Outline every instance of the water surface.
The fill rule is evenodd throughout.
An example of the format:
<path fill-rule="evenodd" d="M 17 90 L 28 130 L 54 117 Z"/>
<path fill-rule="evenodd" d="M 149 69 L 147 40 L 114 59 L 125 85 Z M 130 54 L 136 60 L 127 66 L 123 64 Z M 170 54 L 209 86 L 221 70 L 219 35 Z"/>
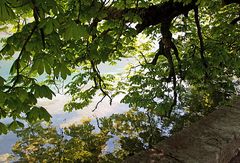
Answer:
<path fill-rule="evenodd" d="M 82 110 L 73 111 L 69 113 L 63 111 L 63 106 L 71 99 L 70 96 L 58 94 L 52 100 L 44 99 L 38 99 L 38 105 L 45 107 L 52 116 L 52 122 L 54 126 L 59 127 L 65 127 L 74 124 L 80 123 L 82 118 L 86 118 L 86 117 L 90 118 L 94 120 L 96 117 L 100 118 L 105 116 L 109 116 L 114 113 L 122 113 L 128 110 L 128 105 L 120 103 L 121 96 L 114 98 L 111 106 L 109 105 L 109 101 L 107 98 L 101 103 L 99 105 L 97 110 L 93 112 L 92 111 L 95 107 L 96 103 L 102 98 L 98 97 L 95 97 L 92 104 Z M 13 144 L 17 141 L 16 135 L 11 132 L 6 135 L 0 135 L 0 156 L 7 153 L 11 153 L 11 148 Z M 108 73 L 115 74 L 123 71 L 126 64 L 132 61 L 131 59 L 124 59 L 123 61 L 119 61 L 116 65 L 112 66 L 110 65 L 102 64 L 99 68 L 102 73 Z M 12 61 L 0 61 L 0 75 L 6 79 L 9 73 L 9 71 Z M 0 122 L 11 122 L 11 118 L 7 118 L 9 119 L 0 120 Z"/>

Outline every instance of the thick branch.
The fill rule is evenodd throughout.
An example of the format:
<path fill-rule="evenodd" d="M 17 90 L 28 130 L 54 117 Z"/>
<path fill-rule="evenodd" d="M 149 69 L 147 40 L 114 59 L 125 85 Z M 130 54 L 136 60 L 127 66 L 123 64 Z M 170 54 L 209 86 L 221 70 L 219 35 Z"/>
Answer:
<path fill-rule="evenodd" d="M 240 4 L 240 1 L 238 0 L 222 0 L 223 5 L 228 5 L 234 3 Z"/>
<path fill-rule="evenodd" d="M 108 16 L 104 19 L 119 19 L 123 18 L 125 14 L 129 12 L 134 13 L 137 15 L 139 15 L 142 20 L 142 23 L 137 25 L 136 27 L 138 32 L 144 31 L 143 30 L 148 27 L 156 25 L 161 23 L 165 23 L 166 21 L 170 21 L 176 17 L 183 14 L 186 15 L 188 12 L 196 7 L 196 0 L 193 0 L 192 2 L 186 5 L 182 3 L 170 1 L 156 5 L 149 6 L 148 8 L 133 8 L 122 10 L 112 7 L 103 9 L 108 13 Z"/>
<path fill-rule="evenodd" d="M 137 15 L 142 19 L 142 23 L 137 24 L 136 27 L 137 31 L 140 32 L 147 28 L 147 27 L 165 23 L 167 21 L 171 21 L 175 18 L 180 15 L 187 15 L 190 10 L 196 9 L 197 5 L 196 4 L 197 0 L 192 0 L 191 3 L 186 4 L 188 5 L 184 5 L 184 3 L 180 2 L 173 2 L 173 0 L 170 0 L 170 1 L 162 3 L 156 5 L 152 5 L 147 8 L 140 7 L 123 9 L 118 9 L 114 7 L 103 7 L 102 10 L 104 10 L 107 14 L 107 15 L 104 19 L 108 20 L 113 19 L 122 19 L 126 13 L 133 13 Z M 240 4 L 240 0 L 221 0 L 224 5 L 234 4 L 232 3 Z"/>
<path fill-rule="evenodd" d="M 171 20 L 166 20 L 164 24 L 161 25 L 161 30 L 162 38 L 160 42 L 159 43 L 159 50 L 156 54 L 151 63 L 151 64 L 155 65 L 157 62 L 158 58 L 161 54 L 166 57 L 167 60 L 169 65 L 169 74 L 167 79 L 166 80 L 167 82 L 171 82 L 172 80 L 173 88 L 173 102 L 166 116 L 169 117 L 171 116 L 171 113 L 174 107 L 177 103 L 177 93 L 176 88 L 177 84 L 177 80 L 175 68 L 171 51 L 172 50 L 174 51 L 174 55 L 175 55 L 178 62 L 179 69 L 180 73 L 180 76 L 182 76 L 181 67 L 181 61 L 178 52 L 177 48 L 173 42 L 172 39 L 172 34 L 170 30 Z"/>

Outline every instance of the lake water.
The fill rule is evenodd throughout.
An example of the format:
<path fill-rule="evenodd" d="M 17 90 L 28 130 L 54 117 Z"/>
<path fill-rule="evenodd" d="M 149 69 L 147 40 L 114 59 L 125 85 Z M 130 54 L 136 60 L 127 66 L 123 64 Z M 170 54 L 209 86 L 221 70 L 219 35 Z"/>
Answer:
<path fill-rule="evenodd" d="M 68 113 L 63 111 L 63 107 L 65 103 L 66 103 L 70 100 L 70 96 L 58 94 L 52 100 L 44 99 L 39 99 L 38 104 L 46 108 L 52 116 L 52 121 L 54 126 L 59 127 L 65 127 L 75 123 L 80 123 L 81 119 L 86 117 L 91 118 L 94 120 L 96 117 L 101 118 L 99 117 L 109 116 L 114 113 L 122 113 L 128 110 L 128 105 L 120 103 L 121 96 L 114 98 L 111 106 L 109 105 L 109 101 L 107 98 L 101 103 L 96 111 L 92 112 L 94 108 L 96 103 L 100 100 L 100 97 L 95 97 L 92 104 L 91 104 L 83 110 L 79 110 Z M 11 153 L 11 148 L 13 144 L 17 141 L 16 135 L 11 132 L 6 135 L 0 135 L 0 163 L 1 161 L 1 155 L 8 153 Z M 133 60 L 131 59 L 125 59 L 122 61 L 118 62 L 118 64 L 113 66 L 107 65 L 105 64 L 100 66 L 99 68 L 102 73 L 108 73 L 115 74 L 123 71 L 125 66 Z M 6 78 L 8 75 L 9 71 L 12 61 L 0 61 L 0 75 Z M 12 119 L 3 119 L 5 120 L 0 120 L 0 122 L 10 122 Z"/>

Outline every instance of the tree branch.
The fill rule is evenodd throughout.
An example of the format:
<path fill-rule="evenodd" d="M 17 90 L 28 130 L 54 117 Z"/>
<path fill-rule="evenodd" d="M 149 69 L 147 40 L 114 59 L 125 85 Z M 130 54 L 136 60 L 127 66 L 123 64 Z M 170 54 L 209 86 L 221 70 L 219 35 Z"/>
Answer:
<path fill-rule="evenodd" d="M 35 1 L 35 0 L 31 0 L 31 1 L 33 5 L 33 15 L 36 23 L 39 24 L 39 17 L 40 19 L 39 12 L 39 8 L 36 6 Z M 40 30 L 40 33 L 43 47 L 45 50 L 45 37 L 44 33 L 43 28 L 38 29 Z"/>
<path fill-rule="evenodd" d="M 181 60 L 179 56 L 179 53 L 177 48 L 175 44 L 174 43 L 173 41 L 171 46 L 174 51 L 175 56 L 178 62 L 178 66 L 179 70 L 180 78 L 183 79 L 182 65 Z"/>
<path fill-rule="evenodd" d="M 240 4 L 240 1 L 238 0 L 222 0 L 223 5 L 228 5 L 234 3 Z"/>
<path fill-rule="evenodd" d="M 29 35 L 26 39 L 18 56 L 16 60 L 15 59 L 16 67 L 16 72 L 17 70 L 16 79 L 14 81 L 13 85 L 6 91 L 9 92 L 17 85 L 17 84 L 19 80 L 20 76 L 20 60 L 25 50 L 27 44 L 30 40 L 32 36 L 37 28 L 37 24 L 38 25 L 36 22 L 35 24 Z"/>
<path fill-rule="evenodd" d="M 149 6 L 148 8 L 140 8 L 142 7 L 134 8 L 130 8 L 122 10 L 118 9 L 114 7 L 106 8 L 102 9 L 107 13 L 108 13 L 106 17 L 103 19 L 107 20 L 118 19 L 122 19 L 126 13 L 130 13 L 128 12 L 134 13 L 139 16 L 142 20 L 142 23 L 137 24 L 136 27 L 138 33 L 139 33 L 149 26 L 153 26 L 162 23 L 166 22 L 168 20 L 172 21 L 171 20 L 176 17 L 183 14 L 186 15 L 188 12 L 196 7 L 196 0 L 193 0 L 192 2 L 186 5 L 183 4 L 185 3 L 180 2 L 176 2 L 170 1 L 156 5 Z"/>
<path fill-rule="evenodd" d="M 155 55 L 151 63 L 151 64 L 156 65 L 158 58 L 161 54 L 162 56 L 164 52 L 164 46 L 162 40 L 159 42 L 159 49 L 157 53 Z"/>
<path fill-rule="evenodd" d="M 105 95 L 101 98 L 102 99 L 98 101 L 95 107 L 92 111 L 93 113 L 96 109 L 97 110 L 99 104 L 105 99 L 106 95 Z"/>
<path fill-rule="evenodd" d="M 100 74 L 93 61 L 89 61 L 91 62 L 92 69 L 96 76 L 94 76 L 94 82 L 96 87 L 99 87 L 100 91 L 102 92 L 104 96 L 96 106 L 98 106 L 100 102 L 102 102 L 105 97 L 107 96 L 110 100 L 110 106 L 112 103 L 112 99 L 110 95 L 103 89 L 104 83 L 104 82 Z M 98 108 L 93 109 L 95 110 Z"/>
<path fill-rule="evenodd" d="M 198 7 L 195 7 L 194 10 L 195 15 L 194 13 L 195 22 L 197 27 L 197 31 L 200 43 L 200 51 L 201 59 L 203 64 L 206 69 L 208 68 L 208 65 L 206 60 L 204 56 L 204 51 L 205 51 L 203 38 L 200 24 L 199 17 Z"/>

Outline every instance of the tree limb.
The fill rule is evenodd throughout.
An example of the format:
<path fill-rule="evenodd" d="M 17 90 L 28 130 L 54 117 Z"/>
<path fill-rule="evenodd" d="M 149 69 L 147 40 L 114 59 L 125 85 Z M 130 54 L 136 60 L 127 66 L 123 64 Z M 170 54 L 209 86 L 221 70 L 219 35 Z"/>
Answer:
<path fill-rule="evenodd" d="M 194 13 L 195 22 L 197 27 L 197 31 L 199 39 L 200 45 L 200 51 L 201 59 L 203 64 L 206 69 L 208 68 L 208 65 L 206 60 L 204 56 L 204 52 L 205 50 L 203 38 L 200 24 L 199 17 L 198 7 L 195 7 L 194 10 L 195 15 Z"/>
<path fill-rule="evenodd" d="M 240 1 L 238 0 L 222 0 L 223 5 L 228 5 L 234 3 L 240 4 Z"/>
<path fill-rule="evenodd" d="M 108 13 L 106 17 L 103 19 L 107 20 L 118 19 L 122 19 L 126 13 L 130 13 L 128 12 L 134 13 L 139 16 L 142 20 L 142 23 L 137 24 L 136 27 L 138 33 L 139 33 L 149 26 L 153 26 L 161 23 L 165 23 L 167 20 L 171 20 L 176 17 L 183 14 L 186 15 L 188 12 L 196 7 L 196 0 L 193 0 L 192 2 L 186 5 L 183 4 L 185 3 L 180 2 L 176 2 L 170 1 L 156 5 L 149 6 L 148 8 L 139 7 L 137 8 L 129 8 L 122 10 L 118 9 L 114 7 L 106 8 L 102 9 L 107 13 Z"/>

